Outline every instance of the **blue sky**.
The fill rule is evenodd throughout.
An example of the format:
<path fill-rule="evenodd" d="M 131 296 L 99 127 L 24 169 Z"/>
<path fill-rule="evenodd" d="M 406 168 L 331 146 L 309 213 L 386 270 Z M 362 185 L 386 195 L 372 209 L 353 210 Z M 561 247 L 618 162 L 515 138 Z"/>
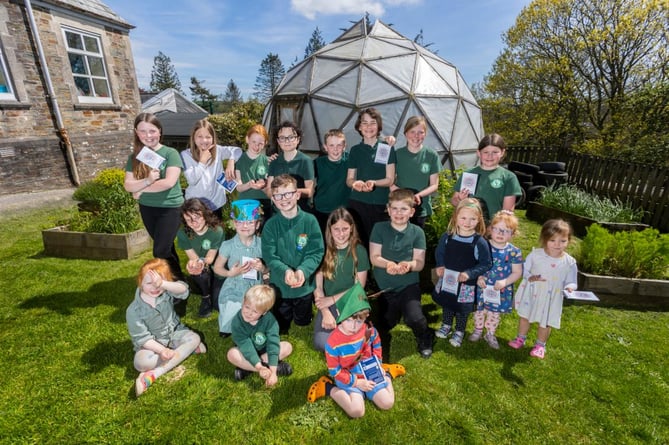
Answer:
<path fill-rule="evenodd" d="M 368 11 L 372 20 L 379 19 L 409 39 L 413 39 L 422 29 L 425 43 L 434 43 L 430 48 L 457 67 L 468 84 L 480 83 L 503 48 L 502 34 L 513 25 L 517 16 L 531 0 L 232 0 L 102 0 L 124 19 L 136 27 L 130 33 L 139 86 L 148 89 L 154 57 L 161 51 L 171 58 L 185 92 L 190 96 L 189 86 L 192 75 L 204 81 L 204 86 L 217 94 L 223 94 L 230 79 L 234 80 L 245 98 L 251 95 L 261 62 L 270 52 L 278 54 L 287 70 L 295 59 L 302 60 L 305 48 L 314 29 L 318 26 L 326 43 L 330 43 Z"/>

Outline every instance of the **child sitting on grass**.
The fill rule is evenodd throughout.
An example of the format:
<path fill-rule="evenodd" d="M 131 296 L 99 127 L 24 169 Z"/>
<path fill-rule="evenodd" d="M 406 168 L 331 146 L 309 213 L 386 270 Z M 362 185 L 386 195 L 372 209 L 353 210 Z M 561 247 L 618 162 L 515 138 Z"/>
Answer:
<path fill-rule="evenodd" d="M 284 359 L 292 353 L 292 345 L 286 341 L 280 341 L 279 332 L 279 326 L 274 316 L 269 312 L 274 304 L 275 298 L 274 290 L 269 285 L 254 285 L 245 292 L 241 309 L 231 322 L 232 338 L 236 346 L 230 349 L 227 354 L 228 361 L 236 366 L 234 374 L 235 380 L 239 381 L 256 371 L 265 381 L 266 386 L 274 386 L 278 380 L 278 375 L 285 376 L 292 374 L 292 368 Z"/>
<path fill-rule="evenodd" d="M 127 327 L 135 350 L 134 366 L 140 373 L 135 383 L 136 395 L 140 396 L 160 377 L 178 365 L 193 353 L 201 354 L 206 352 L 206 347 L 198 335 L 182 324 L 173 307 L 173 299 L 185 300 L 189 294 L 188 286 L 182 281 L 173 281 L 173 276 L 167 260 L 155 258 L 148 261 L 141 267 L 137 280 L 138 287 L 134 299 L 127 309 L 126 314 Z"/>
<path fill-rule="evenodd" d="M 382 354 L 381 340 L 375 328 L 366 322 L 371 308 L 361 284 L 357 283 L 336 302 L 339 314 L 337 321 L 337 327 L 328 338 L 325 351 L 325 355 L 330 375 L 334 381 L 329 377 L 323 376 L 310 387 L 307 398 L 311 403 L 328 394 L 352 418 L 362 417 L 365 413 L 365 398 L 371 399 L 379 409 L 388 410 L 392 408 L 395 400 L 394 391 L 390 377 L 405 375 L 405 368 L 399 364 L 381 364 Z M 377 362 L 383 370 L 379 375 L 379 381 L 368 380 L 363 370 L 363 362 L 372 357 L 376 357 Z"/>

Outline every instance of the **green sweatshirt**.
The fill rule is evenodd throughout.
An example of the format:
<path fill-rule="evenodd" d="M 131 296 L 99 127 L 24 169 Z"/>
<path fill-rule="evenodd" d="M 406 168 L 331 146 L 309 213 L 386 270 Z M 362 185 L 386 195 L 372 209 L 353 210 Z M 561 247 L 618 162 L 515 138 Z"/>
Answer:
<path fill-rule="evenodd" d="M 323 238 L 317 220 L 313 215 L 298 208 L 298 214 L 292 219 L 285 218 L 281 213 L 276 213 L 267 221 L 262 231 L 262 257 L 270 272 L 270 282 L 280 290 L 282 298 L 290 299 L 306 296 L 315 289 L 315 273 L 321 262 L 324 252 Z M 305 282 L 300 288 L 292 288 L 285 284 L 285 272 L 290 269 L 300 270 L 304 273 Z"/>
<path fill-rule="evenodd" d="M 268 364 L 271 366 L 277 366 L 279 360 L 280 346 L 279 325 L 272 313 L 268 312 L 263 315 L 254 326 L 244 320 L 240 310 L 234 317 L 231 323 L 231 335 L 234 342 L 246 360 L 254 366 L 261 361 L 260 354 L 266 351 L 268 358 Z"/>

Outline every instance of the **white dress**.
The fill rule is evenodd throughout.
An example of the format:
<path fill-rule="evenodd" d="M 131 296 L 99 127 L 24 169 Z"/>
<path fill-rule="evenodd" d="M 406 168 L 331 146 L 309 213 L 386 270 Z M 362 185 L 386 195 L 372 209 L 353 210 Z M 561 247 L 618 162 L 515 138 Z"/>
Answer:
<path fill-rule="evenodd" d="M 554 258 L 546 254 L 543 248 L 536 248 L 527 256 L 524 266 L 523 275 L 524 279 L 519 286 L 514 299 L 516 311 L 520 317 L 528 319 L 530 323 L 538 322 L 541 328 L 547 326 L 560 329 L 560 324 L 563 302 L 563 291 L 567 286 L 576 289 L 577 283 L 577 267 L 575 259 L 566 253 L 561 258 Z M 528 278 L 535 275 L 540 275 L 545 281 L 528 282 Z"/>

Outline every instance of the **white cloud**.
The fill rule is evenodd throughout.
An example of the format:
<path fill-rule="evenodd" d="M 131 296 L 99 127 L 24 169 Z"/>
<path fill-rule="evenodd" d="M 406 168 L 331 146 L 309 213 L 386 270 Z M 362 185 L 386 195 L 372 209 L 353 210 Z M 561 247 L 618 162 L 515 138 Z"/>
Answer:
<path fill-rule="evenodd" d="M 384 1 L 376 0 L 291 0 L 291 8 L 296 12 L 311 20 L 315 19 L 317 14 L 326 15 L 335 15 L 356 14 L 361 15 L 367 12 L 374 16 L 382 16 L 385 10 L 383 5 Z"/>

